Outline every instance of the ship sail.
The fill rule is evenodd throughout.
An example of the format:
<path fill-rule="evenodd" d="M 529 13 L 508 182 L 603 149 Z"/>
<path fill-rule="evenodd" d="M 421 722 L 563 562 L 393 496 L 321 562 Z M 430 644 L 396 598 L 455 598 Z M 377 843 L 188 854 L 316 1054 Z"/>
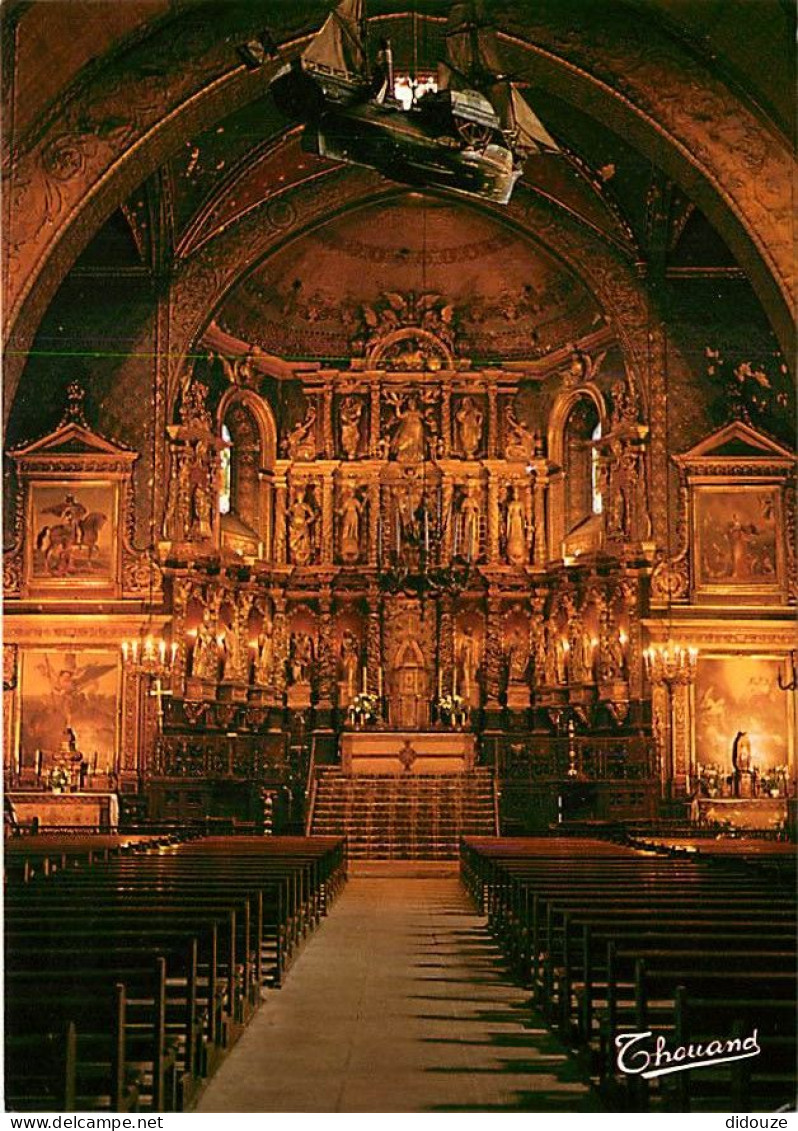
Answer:
<path fill-rule="evenodd" d="M 495 29 L 485 16 L 481 0 L 455 0 L 450 9 L 445 36 L 446 46 L 446 60 L 439 66 L 439 89 L 472 89 L 481 90 L 503 72 L 496 37 Z"/>
<path fill-rule="evenodd" d="M 490 100 L 500 120 L 502 129 L 511 140 L 513 149 L 522 155 L 527 156 L 545 151 L 560 152 L 559 147 L 526 101 L 515 83 L 503 81 L 494 84 L 490 91 Z"/>
<path fill-rule="evenodd" d="M 326 21 L 302 55 L 302 63 L 311 70 L 316 69 L 347 75 L 354 81 L 361 81 L 367 76 L 368 66 L 364 32 L 364 0 L 342 0 Z"/>

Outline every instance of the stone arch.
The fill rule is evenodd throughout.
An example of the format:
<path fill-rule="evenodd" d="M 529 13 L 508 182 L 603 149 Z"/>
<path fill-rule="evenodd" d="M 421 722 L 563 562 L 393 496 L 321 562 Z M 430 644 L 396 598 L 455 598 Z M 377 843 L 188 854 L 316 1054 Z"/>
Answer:
<path fill-rule="evenodd" d="M 548 507 L 548 540 L 550 557 L 559 557 L 567 532 L 566 527 L 566 462 L 565 439 L 568 423 L 580 401 L 588 400 L 596 410 L 602 435 L 606 434 L 608 417 L 603 395 L 595 383 L 587 382 L 566 390 L 557 397 L 550 414 L 547 435 L 548 458 L 558 469 L 550 481 Z"/>
<path fill-rule="evenodd" d="M 247 556 L 256 556 L 271 560 L 273 540 L 273 472 L 277 451 L 276 425 L 271 408 L 264 399 L 251 390 L 231 386 L 222 396 L 217 412 L 217 427 L 220 432 L 226 422 L 231 433 L 233 446 L 231 454 L 232 503 L 230 513 L 221 518 L 222 544 Z M 248 531 L 255 539 L 249 540 Z"/>

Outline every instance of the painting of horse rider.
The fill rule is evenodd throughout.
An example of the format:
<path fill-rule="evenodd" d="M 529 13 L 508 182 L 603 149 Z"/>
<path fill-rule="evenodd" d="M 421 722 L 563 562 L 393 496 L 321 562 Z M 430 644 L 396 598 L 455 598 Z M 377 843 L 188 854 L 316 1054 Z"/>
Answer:
<path fill-rule="evenodd" d="M 55 486 L 35 484 L 32 493 L 33 537 L 32 577 L 38 579 L 83 579 L 100 580 L 111 577 L 113 572 L 112 548 L 113 538 L 114 487 L 110 484 Z"/>

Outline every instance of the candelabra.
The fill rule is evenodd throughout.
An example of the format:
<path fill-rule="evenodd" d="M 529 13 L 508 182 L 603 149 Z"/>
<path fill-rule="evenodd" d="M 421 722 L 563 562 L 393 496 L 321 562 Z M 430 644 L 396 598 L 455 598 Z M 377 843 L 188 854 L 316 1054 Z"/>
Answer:
<path fill-rule="evenodd" d="M 669 642 L 649 646 L 644 652 L 644 660 L 648 677 L 652 684 L 688 685 L 695 681 L 698 653 L 698 649 L 694 647 L 684 647 Z"/>
<path fill-rule="evenodd" d="M 425 493 L 405 528 L 396 530 L 395 547 L 387 562 L 382 561 L 382 533 L 380 529 L 379 546 L 380 586 L 384 591 L 394 594 L 402 592 L 410 596 L 435 598 L 446 595 L 455 596 L 467 588 L 471 578 L 472 564 L 470 551 L 458 556 L 456 545 L 450 563 L 445 561 L 445 543 L 448 524 L 445 516 L 433 514 Z"/>
<path fill-rule="evenodd" d="M 157 700 L 157 718 L 159 727 L 163 726 L 163 699 L 173 693 L 164 687 L 164 683 L 170 683 L 177 650 L 177 643 L 173 641 L 169 646 L 163 638 L 157 638 L 151 633 L 141 635 L 123 640 L 121 646 L 123 668 L 128 675 L 139 680 L 139 687 L 148 687 L 148 694 Z"/>

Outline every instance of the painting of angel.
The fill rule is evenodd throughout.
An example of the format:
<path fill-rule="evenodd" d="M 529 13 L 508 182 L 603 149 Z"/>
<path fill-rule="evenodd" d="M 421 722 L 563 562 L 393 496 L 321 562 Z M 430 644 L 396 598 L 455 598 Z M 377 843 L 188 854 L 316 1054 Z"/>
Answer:
<path fill-rule="evenodd" d="M 114 651 L 85 650 L 75 651 L 27 649 L 23 651 L 20 689 L 20 763 L 23 767 L 36 765 L 36 751 L 43 751 L 45 763 L 59 750 L 68 729 L 74 733 L 78 748 L 100 772 L 111 770 L 115 763 L 119 693 L 119 659 Z"/>

